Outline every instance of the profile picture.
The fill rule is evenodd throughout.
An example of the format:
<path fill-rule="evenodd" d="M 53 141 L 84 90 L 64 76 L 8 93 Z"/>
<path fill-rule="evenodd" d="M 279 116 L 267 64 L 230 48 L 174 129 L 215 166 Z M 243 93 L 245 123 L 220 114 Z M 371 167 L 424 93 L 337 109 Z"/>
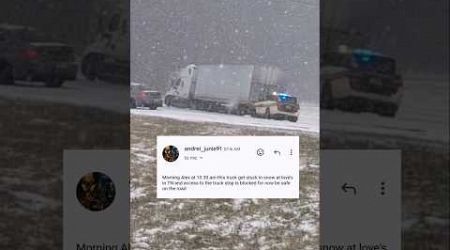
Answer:
<path fill-rule="evenodd" d="M 114 200 L 115 196 L 115 187 L 113 182 L 109 176 L 100 172 L 90 172 L 81 177 L 78 183 L 76 191 L 76 195 L 78 200 L 82 206 L 89 210 L 94 211 L 100 211 L 105 209 L 111 205 Z"/>
<path fill-rule="evenodd" d="M 178 149 L 174 146 L 170 145 L 171 146 L 166 146 L 163 150 L 162 154 L 164 159 L 169 162 L 173 162 L 176 161 L 179 155 L 179 153 Z"/>

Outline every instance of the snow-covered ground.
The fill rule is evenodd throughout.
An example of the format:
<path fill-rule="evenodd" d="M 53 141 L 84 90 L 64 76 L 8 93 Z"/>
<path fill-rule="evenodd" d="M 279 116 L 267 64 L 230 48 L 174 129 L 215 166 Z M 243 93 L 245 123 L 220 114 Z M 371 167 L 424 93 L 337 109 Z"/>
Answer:
<path fill-rule="evenodd" d="M 62 242 L 62 231 L 63 227 L 62 214 L 63 149 L 91 149 L 95 148 L 112 149 L 127 149 L 129 145 L 129 115 L 102 110 L 62 104 L 56 105 L 43 101 L 3 98 L 0 94 L 0 165 L 2 172 L 0 179 L 0 199 L 2 203 L 0 210 L 0 249 L 63 249 Z"/>
<path fill-rule="evenodd" d="M 132 237 L 135 249 L 145 249 L 157 245 L 172 249 L 184 243 L 208 249 L 212 239 L 244 249 L 270 246 L 282 248 L 287 244 L 307 243 L 311 246 L 317 243 L 318 195 L 318 146 L 312 146 L 311 152 L 306 153 L 307 162 L 302 162 L 300 168 L 310 185 L 300 187 L 307 196 L 298 201 L 272 200 L 236 200 L 210 201 L 194 200 L 187 202 L 176 200 L 156 200 L 155 195 L 155 177 L 154 138 L 157 134 L 181 132 L 185 134 L 267 134 L 296 133 L 300 130 L 316 136 L 319 129 L 319 109 L 302 105 L 302 113 L 297 123 L 183 109 L 165 108 L 156 111 L 144 110 L 132 110 L 131 161 Z M 6 103 L 6 107 L 20 107 L 20 112 L 29 112 L 19 117 L 13 116 L 14 108 L 0 114 L 5 122 L 12 119 L 22 126 L 20 135 L 12 133 L 5 124 L 1 126 L 6 143 L 2 153 L 6 168 L 0 182 L 0 195 L 6 202 L 5 211 L 19 208 L 20 213 L 12 217 L 0 227 L 2 232 L 20 231 L 24 235 L 33 236 L 32 240 L 24 241 L 9 234 L 0 234 L 0 239 L 6 244 L 20 245 L 24 250 L 29 246 L 59 246 L 61 223 L 59 216 L 61 212 L 61 201 L 58 191 L 61 185 L 60 148 L 70 140 L 73 148 L 98 146 L 100 141 L 111 148 L 111 135 L 117 135 L 122 129 L 109 130 L 111 121 L 98 114 L 101 125 L 92 126 L 92 119 L 85 119 L 90 112 L 83 113 L 65 120 L 27 119 L 40 109 L 33 110 L 34 105 L 24 106 L 3 99 L 23 99 L 100 108 L 128 113 L 128 107 L 123 108 L 121 98 L 128 103 L 128 86 L 80 80 L 66 83 L 61 89 L 44 88 L 41 84 L 29 84 L 21 82 L 14 86 L 0 86 L 0 104 Z M 405 80 L 405 95 L 397 117 L 389 118 L 367 113 L 354 114 L 337 111 L 322 111 L 327 120 L 322 119 L 321 126 L 327 130 L 341 130 L 354 133 L 383 135 L 383 141 L 395 136 L 443 141 L 448 140 L 448 89 L 448 82 L 435 79 L 418 78 Z M 406 224 L 414 222 L 416 214 L 425 213 L 427 221 L 442 223 L 438 207 L 446 191 L 439 188 L 449 181 L 436 169 L 447 167 L 439 165 L 431 168 L 434 158 L 421 161 L 421 155 L 414 151 L 409 154 L 410 158 L 418 157 L 413 180 L 406 182 L 407 188 L 419 190 L 403 201 L 408 209 Z M 15 228 L 18 218 L 30 222 L 27 228 Z M 49 155 L 44 155 L 41 149 L 42 141 L 49 141 L 47 148 L 51 148 Z M 419 199 L 425 180 L 430 190 L 439 190 L 425 194 Z M 32 154 L 22 155 L 25 151 L 13 151 L 14 147 L 34 150 Z M 19 168 L 11 163 L 18 159 L 27 159 L 26 164 L 22 163 Z M 35 131 L 42 131 L 41 138 L 34 135 Z M 53 239 L 49 244 L 38 239 Z M 50 221 L 51 229 L 38 225 L 49 225 Z M 54 131 L 60 131 L 56 140 Z M 420 204 L 409 204 L 413 201 L 420 201 Z M 433 174 L 424 175 L 425 169 Z M 443 179 L 437 184 L 436 177 Z M 424 213 L 419 208 L 428 209 Z M 75 109 L 66 112 L 76 113 Z M 40 108 L 49 109 L 51 105 Z M 17 189 L 10 192 L 12 186 Z M 46 168 L 35 168 L 42 165 Z"/>
<path fill-rule="evenodd" d="M 156 110 L 140 109 L 134 109 L 130 111 L 132 115 L 152 116 L 194 122 L 200 122 L 223 123 L 233 125 L 238 125 L 287 130 L 299 130 L 305 132 L 319 133 L 319 107 L 315 107 L 309 105 L 305 105 L 301 106 L 301 110 L 299 118 L 297 122 L 292 122 L 284 120 L 271 120 L 260 118 L 256 118 L 249 116 L 240 116 L 236 115 L 202 111 L 169 107 L 161 107 Z"/>
<path fill-rule="evenodd" d="M 228 115 L 218 114 L 198 111 L 201 118 L 195 121 L 179 118 L 195 114 L 197 111 L 184 110 L 176 110 L 178 116 L 162 117 L 154 115 L 131 115 L 130 156 L 131 240 L 133 249 L 233 249 L 241 250 L 252 249 L 318 249 L 319 217 L 319 138 L 317 133 L 305 133 L 290 129 L 274 129 L 269 126 L 243 126 L 233 123 L 222 122 Z M 301 181 L 300 191 L 301 199 L 156 199 L 156 136 L 163 134 L 196 135 L 300 135 L 301 158 L 299 168 Z M 211 123 L 213 117 L 221 118 L 219 123 Z M 163 114 L 174 115 L 166 110 L 159 113 Z M 138 112 L 153 113 L 153 111 L 139 110 Z M 229 115 L 237 119 L 242 117 Z"/>

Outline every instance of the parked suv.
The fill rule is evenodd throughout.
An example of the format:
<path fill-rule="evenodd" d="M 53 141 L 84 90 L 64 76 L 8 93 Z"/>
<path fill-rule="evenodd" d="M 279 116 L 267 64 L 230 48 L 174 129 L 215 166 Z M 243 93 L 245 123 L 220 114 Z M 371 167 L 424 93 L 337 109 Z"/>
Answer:
<path fill-rule="evenodd" d="M 63 43 L 57 42 L 47 38 L 42 33 L 31 27 L 14 25 L 0 24 L 0 84 L 14 84 L 14 80 L 33 81 L 44 81 L 48 87 L 59 87 L 67 80 L 75 80 L 77 71 L 73 47 Z"/>

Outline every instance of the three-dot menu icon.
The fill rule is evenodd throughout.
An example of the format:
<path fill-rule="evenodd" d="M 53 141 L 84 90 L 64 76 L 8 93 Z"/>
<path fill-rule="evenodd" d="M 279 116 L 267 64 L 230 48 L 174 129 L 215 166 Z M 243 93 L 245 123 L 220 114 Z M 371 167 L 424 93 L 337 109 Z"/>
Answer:
<path fill-rule="evenodd" d="M 381 195 L 385 195 L 386 193 L 386 184 L 383 180 L 380 184 L 380 190 L 381 188 L 380 193 Z"/>

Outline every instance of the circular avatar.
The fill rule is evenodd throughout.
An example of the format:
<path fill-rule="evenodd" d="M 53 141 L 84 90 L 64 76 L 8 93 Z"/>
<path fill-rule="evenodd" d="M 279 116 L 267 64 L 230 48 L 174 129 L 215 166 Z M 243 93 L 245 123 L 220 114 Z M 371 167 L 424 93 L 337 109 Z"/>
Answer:
<path fill-rule="evenodd" d="M 169 162 L 173 162 L 176 161 L 179 155 L 179 153 L 178 149 L 174 146 L 170 145 L 171 146 L 166 146 L 163 150 L 162 154 L 164 159 Z"/>
<path fill-rule="evenodd" d="M 86 174 L 80 179 L 78 183 L 76 192 L 77 198 L 81 205 L 87 209 L 93 211 L 100 211 L 105 209 L 111 205 L 114 200 L 115 196 L 115 187 L 113 182 L 109 176 L 100 172 L 91 172 Z"/>

